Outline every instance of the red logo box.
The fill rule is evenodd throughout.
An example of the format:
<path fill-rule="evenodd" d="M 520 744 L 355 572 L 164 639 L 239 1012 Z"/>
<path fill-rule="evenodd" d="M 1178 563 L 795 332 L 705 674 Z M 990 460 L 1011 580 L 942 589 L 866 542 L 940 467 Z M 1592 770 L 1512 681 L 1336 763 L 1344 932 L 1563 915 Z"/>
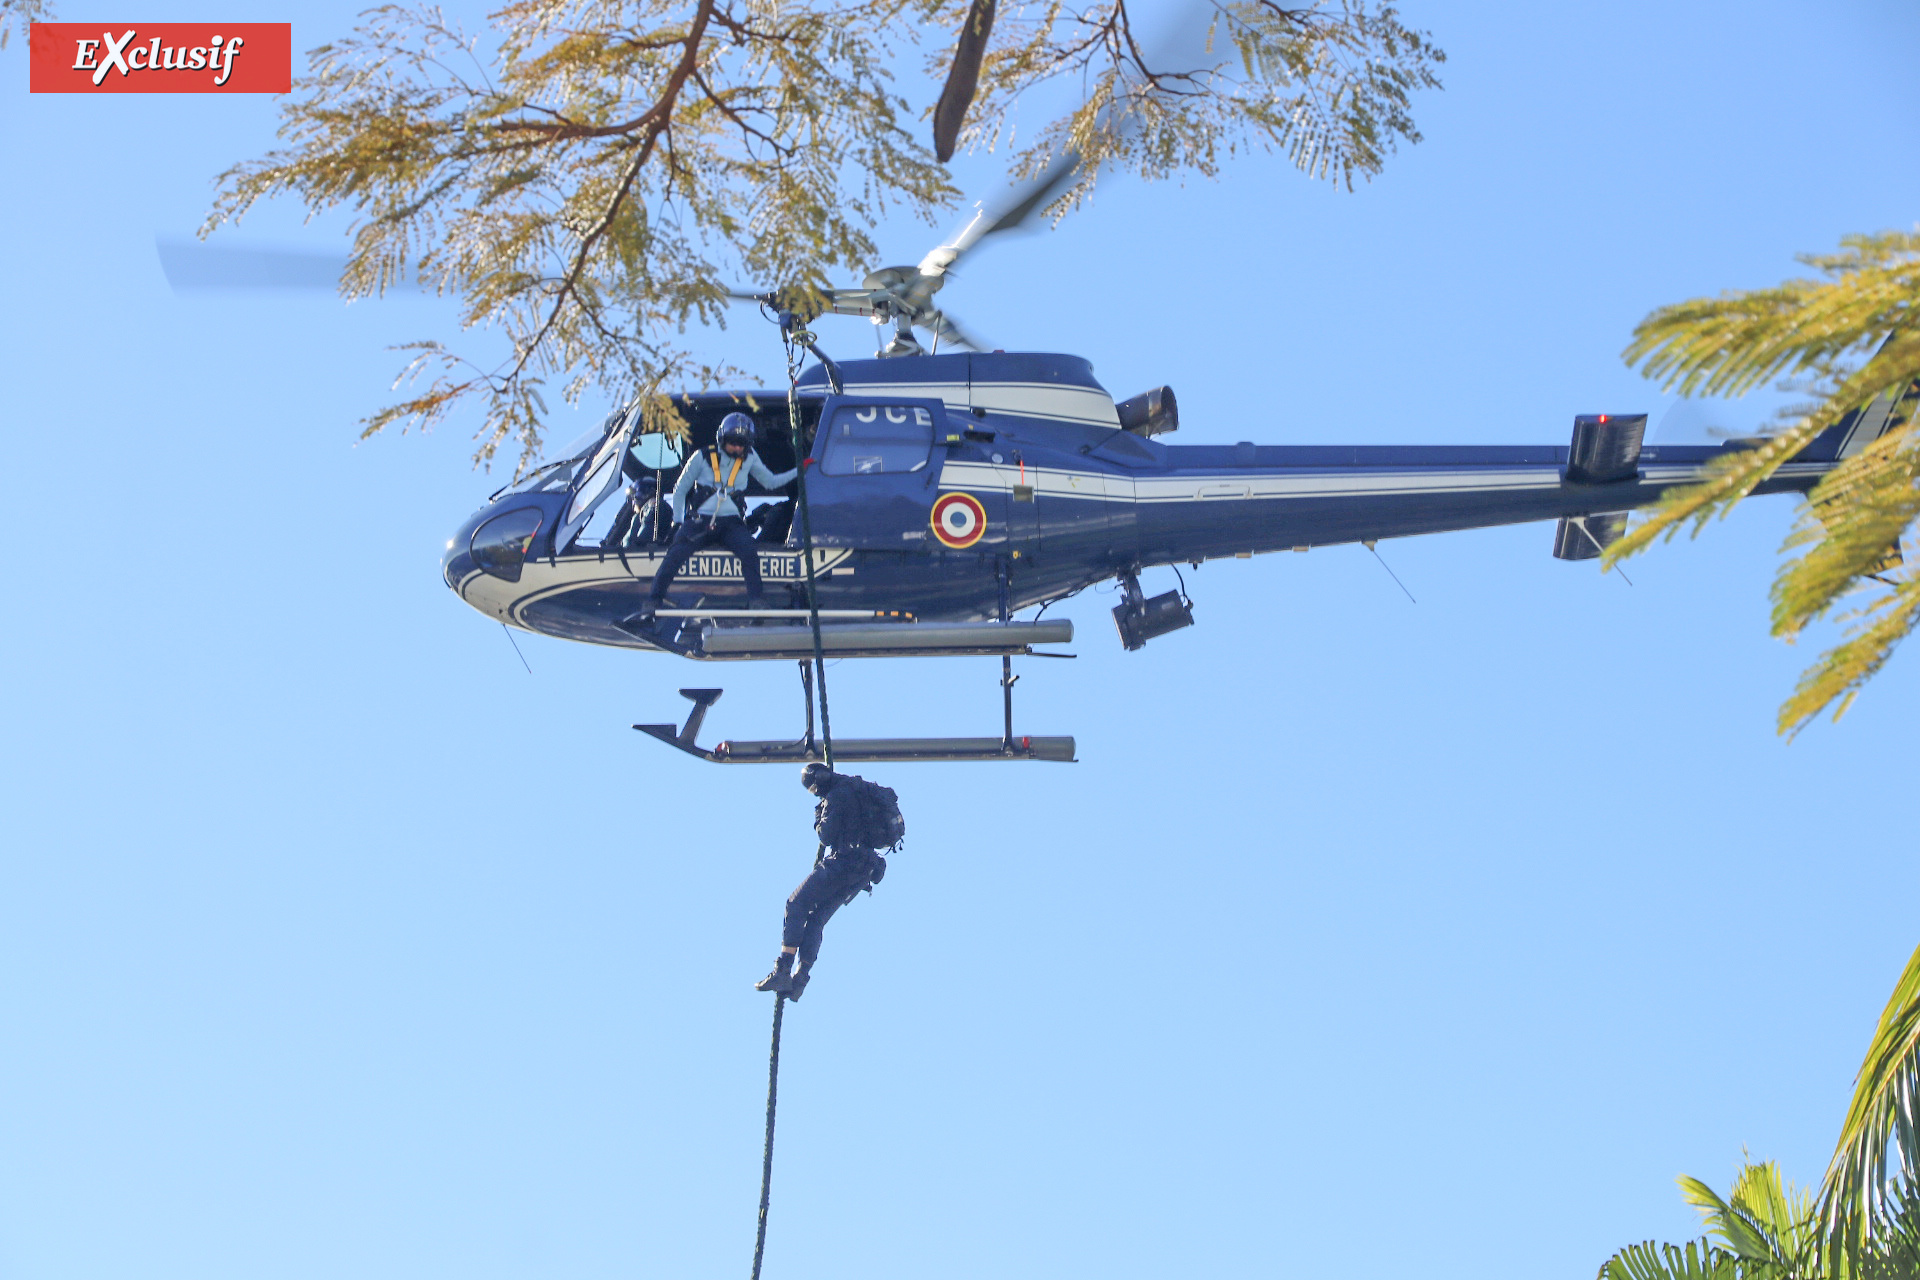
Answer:
<path fill-rule="evenodd" d="M 290 23 L 34 23 L 30 31 L 30 91 L 37 93 L 287 93 L 291 86 L 292 39 Z"/>

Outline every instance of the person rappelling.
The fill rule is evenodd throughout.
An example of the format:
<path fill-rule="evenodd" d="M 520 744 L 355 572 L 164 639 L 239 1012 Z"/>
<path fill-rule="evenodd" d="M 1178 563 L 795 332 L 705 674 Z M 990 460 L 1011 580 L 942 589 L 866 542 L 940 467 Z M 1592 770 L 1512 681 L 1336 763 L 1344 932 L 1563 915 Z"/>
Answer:
<path fill-rule="evenodd" d="M 670 497 L 673 520 L 679 525 L 671 546 L 655 574 L 648 598 L 628 622 L 647 622 L 665 602 L 669 585 L 696 551 L 720 543 L 740 560 L 746 591 L 747 608 L 759 607 L 763 590 L 756 539 L 746 521 L 744 496 L 749 480 L 756 480 L 768 489 L 778 489 L 792 482 L 799 473 L 798 467 L 778 474 L 769 470 L 753 448 L 756 425 L 745 413 L 731 412 L 720 422 L 714 448 L 695 454 L 683 468 Z M 685 514 L 689 499 L 697 490 L 707 496 L 696 501 L 694 515 Z"/>
<path fill-rule="evenodd" d="M 818 797 L 814 825 L 819 844 L 812 870 L 788 899 L 783 922 L 782 947 L 773 970 L 755 986 L 758 990 L 776 992 L 791 1000 L 800 999 L 820 950 L 825 925 L 835 912 L 864 890 L 869 892 L 886 875 L 886 853 L 897 850 L 906 832 L 895 791 L 854 775 L 838 773 L 816 761 L 802 768 L 801 784 Z"/>

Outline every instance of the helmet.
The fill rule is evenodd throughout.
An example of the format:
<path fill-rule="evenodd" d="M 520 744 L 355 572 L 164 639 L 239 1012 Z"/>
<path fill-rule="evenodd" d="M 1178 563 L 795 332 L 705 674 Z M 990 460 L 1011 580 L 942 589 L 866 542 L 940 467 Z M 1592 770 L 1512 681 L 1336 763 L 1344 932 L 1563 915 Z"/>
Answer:
<path fill-rule="evenodd" d="M 751 449 L 757 433 L 754 421 L 747 415 L 738 411 L 729 413 L 722 421 L 717 432 L 717 443 L 722 449 L 736 444 Z"/>
<path fill-rule="evenodd" d="M 811 791 L 835 776 L 834 771 L 825 764 L 817 761 L 809 763 L 803 767 L 801 778 L 804 787 Z"/>

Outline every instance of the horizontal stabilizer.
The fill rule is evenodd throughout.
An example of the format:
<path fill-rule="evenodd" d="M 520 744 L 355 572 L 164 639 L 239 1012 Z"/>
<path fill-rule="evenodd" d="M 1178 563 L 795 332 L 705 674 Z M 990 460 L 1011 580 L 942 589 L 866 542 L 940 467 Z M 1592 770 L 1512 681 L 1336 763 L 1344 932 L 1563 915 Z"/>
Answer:
<path fill-rule="evenodd" d="M 1576 517 L 1564 517 L 1558 522 L 1552 556 L 1563 560 L 1578 561 L 1598 558 L 1604 549 L 1625 534 L 1628 512 L 1612 512 Z"/>
<path fill-rule="evenodd" d="M 1567 483 L 1589 485 L 1614 483 L 1636 478 L 1648 415 L 1601 415 L 1577 415 L 1571 443 L 1565 477 Z"/>

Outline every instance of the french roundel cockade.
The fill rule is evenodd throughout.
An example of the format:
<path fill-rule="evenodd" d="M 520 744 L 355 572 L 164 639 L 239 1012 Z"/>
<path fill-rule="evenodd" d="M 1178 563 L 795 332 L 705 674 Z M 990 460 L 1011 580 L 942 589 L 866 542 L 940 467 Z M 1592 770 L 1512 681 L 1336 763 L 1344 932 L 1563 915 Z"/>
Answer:
<path fill-rule="evenodd" d="M 963 549 L 973 546 L 983 535 L 986 528 L 986 513 L 981 503 L 971 495 L 963 492 L 954 492 L 943 495 L 932 505 L 931 526 L 936 537 L 944 546 L 954 549 Z"/>

